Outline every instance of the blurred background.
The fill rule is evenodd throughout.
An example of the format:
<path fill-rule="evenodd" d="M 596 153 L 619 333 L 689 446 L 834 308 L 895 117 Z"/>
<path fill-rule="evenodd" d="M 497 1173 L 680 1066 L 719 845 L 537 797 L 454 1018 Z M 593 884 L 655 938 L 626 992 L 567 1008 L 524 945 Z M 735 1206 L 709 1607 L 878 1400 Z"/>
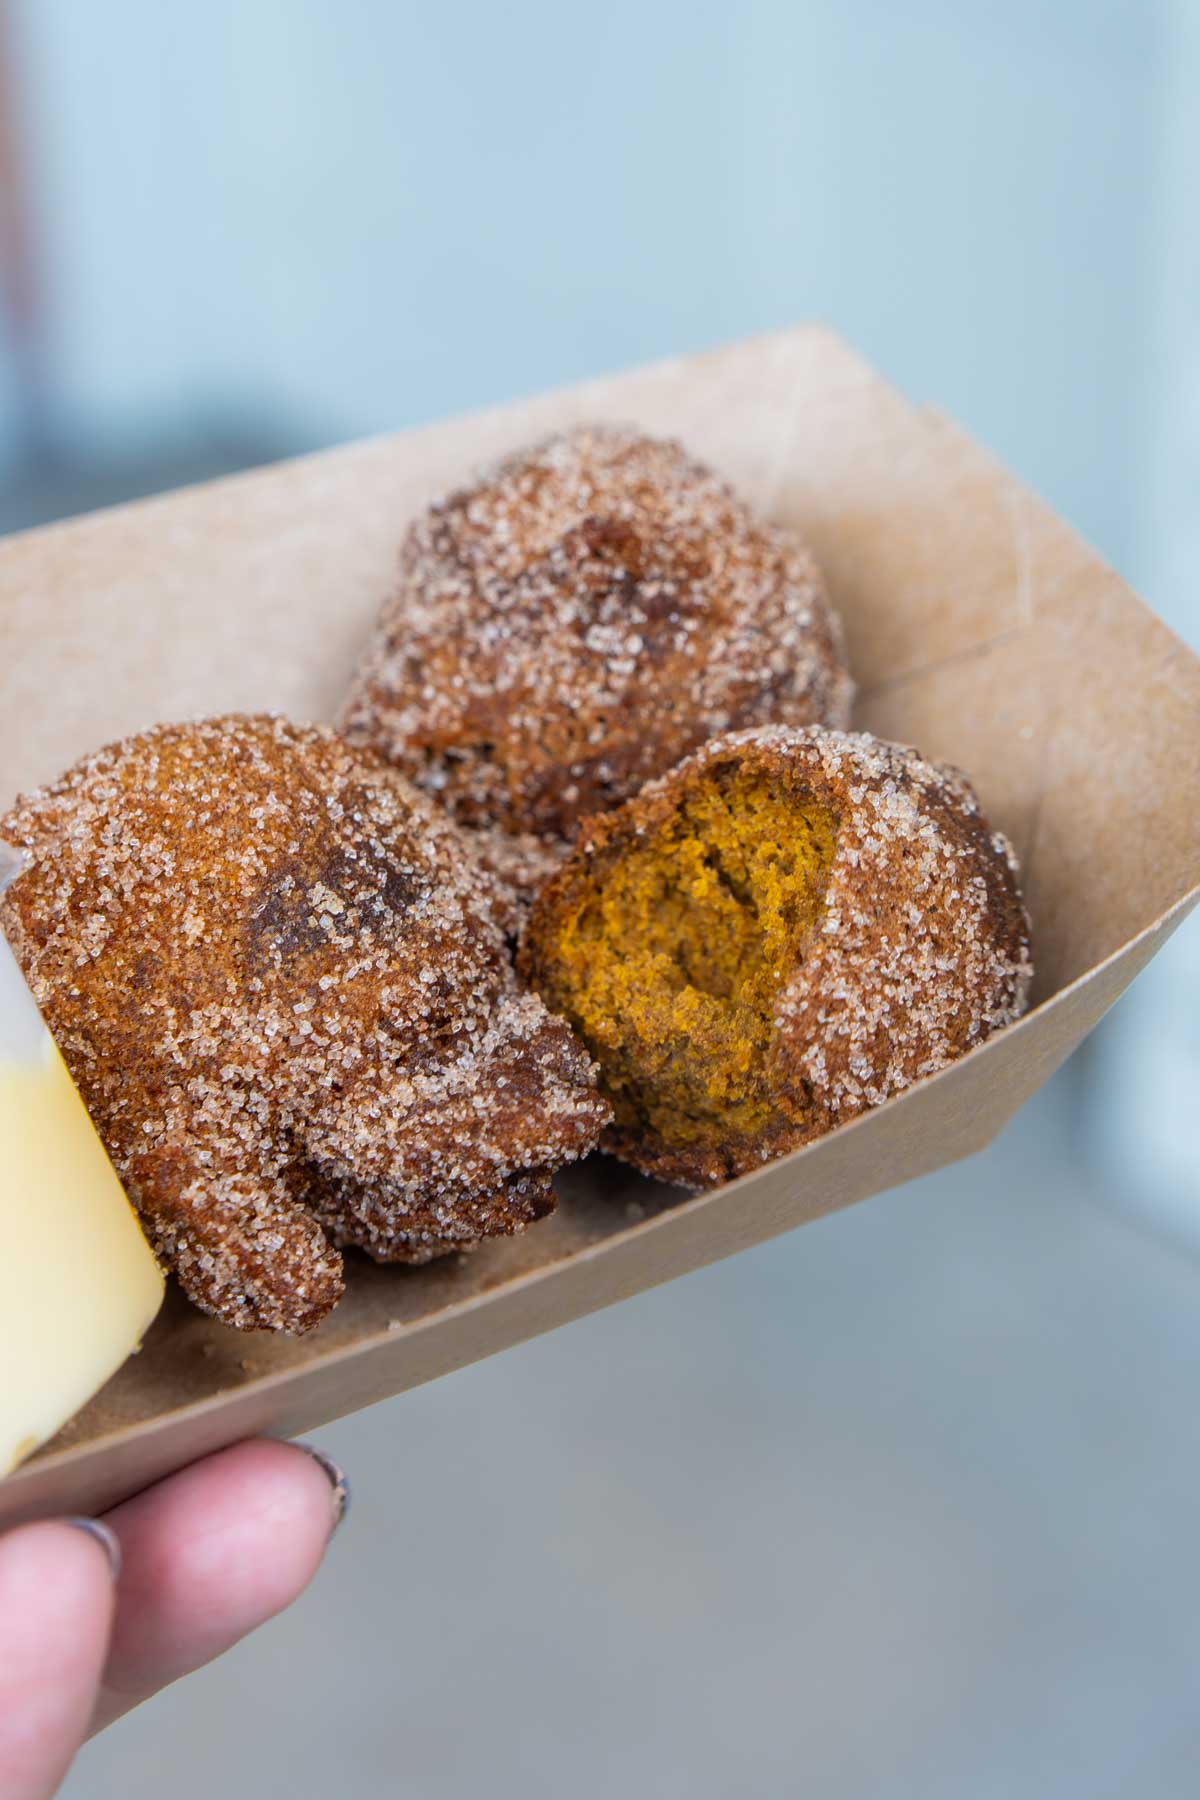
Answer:
<path fill-rule="evenodd" d="M 1200 5 L 1188 0 L 741 0 L 738 5 L 385 4 L 385 0 L 0 1 L 0 529 L 20 526 L 813 316 L 832 322 L 913 397 L 949 409 L 1066 515 L 1186 638 L 1200 639 Z M 1190 1798 L 1200 1765 L 1200 1430 L 1194 1396 L 1200 1341 L 1200 930 L 1192 923 L 1068 1068 L 985 1156 L 392 1403 L 322 1434 L 356 1481 L 356 1510 L 307 1600 L 232 1656 L 151 1704 L 86 1751 L 64 1791 L 74 1800 L 236 1793 L 299 1796 L 776 1796 L 802 1790 L 833 1800 Z"/>

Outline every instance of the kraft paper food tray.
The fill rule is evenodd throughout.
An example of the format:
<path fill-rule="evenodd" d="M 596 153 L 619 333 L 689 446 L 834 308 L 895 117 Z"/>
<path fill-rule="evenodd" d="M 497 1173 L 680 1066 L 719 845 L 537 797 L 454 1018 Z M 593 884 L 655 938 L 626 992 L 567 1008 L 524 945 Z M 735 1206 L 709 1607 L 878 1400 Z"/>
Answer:
<path fill-rule="evenodd" d="M 330 717 L 393 569 L 400 533 L 422 503 L 484 459 L 576 419 L 605 418 L 680 436 L 775 518 L 797 526 L 814 545 L 846 622 L 862 725 L 967 768 L 991 817 L 1016 843 L 1034 924 L 1037 1004 L 1027 1018 L 936 1078 L 808 1148 L 699 1199 L 656 1187 L 601 1158 L 564 1178 L 559 1214 L 518 1239 L 420 1270 L 381 1269 L 350 1256 L 348 1295 L 318 1332 L 300 1341 L 236 1333 L 201 1317 L 174 1292 L 141 1351 L 48 1448 L 0 1486 L 0 1519 L 99 1508 L 191 1458 L 254 1431 L 293 1435 L 982 1148 L 1089 1031 L 1197 899 L 1200 784 L 1200 664 L 1065 525 L 944 418 L 907 403 L 829 332 L 800 329 L 27 534 L 0 544 L 0 798 L 55 774 L 78 754 L 149 722 L 230 709 L 278 708 L 300 719 Z"/>

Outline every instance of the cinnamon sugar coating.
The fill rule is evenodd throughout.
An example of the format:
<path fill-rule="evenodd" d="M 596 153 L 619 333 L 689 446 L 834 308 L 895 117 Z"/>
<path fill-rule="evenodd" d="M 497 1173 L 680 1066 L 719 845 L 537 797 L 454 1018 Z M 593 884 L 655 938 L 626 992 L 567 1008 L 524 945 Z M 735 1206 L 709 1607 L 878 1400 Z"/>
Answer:
<path fill-rule="evenodd" d="M 601 1082 L 615 1107 L 605 1146 L 651 1175 L 697 1189 L 742 1173 L 807 1142 L 943 1068 L 1022 1014 L 1031 978 L 1029 931 L 1009 844 L 990 829 L 965 778 L 904 748 L 862 735 L 770 725 L 714 740 L 621 809 L 590 821 L 571 856 L 538 896 L 526 927 L 519 966 L 549 1006 L 571 1021 L 601 1065 Z"/>
<path fill-rule="evenodd" d="M 402 546 L 398 586 L 383 609 L 341 718 L 348 738 L 374 748 L 436 798 L 459 823 L 480 833 L 482 854 L 504 877 L 529 893 L 561 859 L 584 817 L 620 803 L 716 733 L 761 722 L 846 724 L 851 695 L 840 626 L 812 557 L 794 535 L 759 520 L 718 477 L 676 443 L 591 424 L 523 451 L 427 509 L 412 525 Z"/>
<path fill-rule="evenodd" d="M 379 1261 L 419 1262 L 522 1227 L 553 1209 L 552 1170 L 592 1149 L 606 1114 L 586 1053 L 534 996 L 517 989 L 506 946 L 507 903 L 445 816 L 367 754 L 349 749 L 334 733 L 265 716 L 233 716 L 151 730 L 86 757 L 51 787 L 20 799 L 0 823 L 0 836 L 27 853 L 28 865 L 0 900 L 0 920 L 156 1249 L 198 1306 L 235 1326 L 305 1331 L 327 1313 L 342 1292 L 340 1245 L 360 1245 Z"/>

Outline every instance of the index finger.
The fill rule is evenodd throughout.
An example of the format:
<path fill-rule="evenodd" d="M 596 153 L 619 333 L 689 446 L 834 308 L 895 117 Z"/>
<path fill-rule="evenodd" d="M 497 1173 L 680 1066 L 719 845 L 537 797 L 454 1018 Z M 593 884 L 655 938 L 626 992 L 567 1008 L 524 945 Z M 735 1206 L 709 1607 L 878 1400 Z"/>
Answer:
<path fill-rule="evenodd" d="M 315 1574 L 340 1513 L 336 1474 L 299 1446 L 257 1439 L 223 1451 L 176 1474 L 113 1510 L 105 1519 L 120 1541 L 123 1562 L 110 1653 L 93 1726 L 97 1730 L 159 1689 L 215 1657 L 292 1602 Z"/>

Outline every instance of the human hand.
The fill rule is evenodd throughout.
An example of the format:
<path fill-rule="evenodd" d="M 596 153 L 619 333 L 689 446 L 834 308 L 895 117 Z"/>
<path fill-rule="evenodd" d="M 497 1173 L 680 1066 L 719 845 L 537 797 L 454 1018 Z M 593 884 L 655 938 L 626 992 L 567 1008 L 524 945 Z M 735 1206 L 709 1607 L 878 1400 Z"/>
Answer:
<path fill-rule="evenodd" d="M 191 1465 L 94 1521 L 45 1521 L 19 1527 L 0 1537 L 0 1794 L 7 1800 L 50 1800 L 83 1739 L 182 1675 L 208 1662 L 292 1602 L 312 1578 L 347 1502 L 344 1476 L 318 1452 L 270 1440 L 253 1440 Z"/>

